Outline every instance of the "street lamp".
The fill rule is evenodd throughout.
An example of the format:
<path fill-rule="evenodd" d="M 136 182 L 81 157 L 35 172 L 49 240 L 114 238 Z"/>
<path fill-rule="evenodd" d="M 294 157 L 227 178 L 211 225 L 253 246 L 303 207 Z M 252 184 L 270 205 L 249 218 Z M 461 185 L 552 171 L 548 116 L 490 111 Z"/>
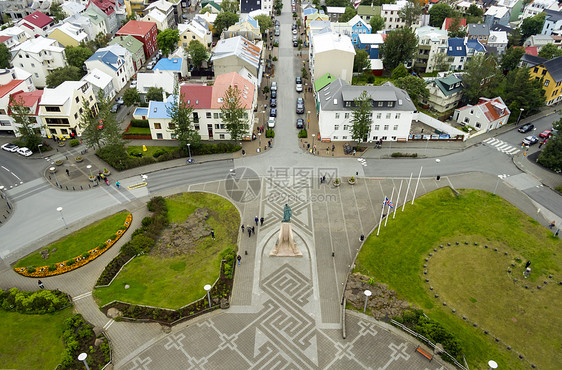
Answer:
<path fill-rule="evenodd" d="M 207 296 L 209 304 L 209 308 L 212 308 L 211 303 L 210 294 L 210 290 L 212 287 L 212 286 L 208 284 L 204 286 L 205 291 L 206 289 L 207 295 Z"/>
<path fill-rule="evenodd" d="M 488 363 L 489 369 L 491 370 L 496 369 L 498 368 L 498 364 L 495 361 L 491 360 Z"/>
<path fill-rule="evenodd" d="M 60 213 L 62 219 L 65 226 L 65 228 L 67 228 L 67 224 L 62 212 L 63 210 L 63 208 L 62 207 L 58 207 L 56 210 Z"/>
<path fill-rule="evenodd" d="M 258 152 L 260 152 L 261 148 L 261 132 L 258 132 L 259 144 L 257 151 Z"/>
<path fill-rule="evenodd" d="M 37 146 L 40 153 L 40 155 L 42 155 L 41 148 L 43 145 L 44 144 L 38 144 Z"/>
<path fill-rule="evenodd" d="M 518 125 L 520 121 L 521 115 L 524 110 L 524 108 L 520 108 L 520 113 L 517 120 L 517 124 L 515 125 Z"/>
<path fill-rule="evenodd" d="M 190 143 L 187 143 L 188 150 L 189 160 L 189 161 L 191 164 L 192 160 L 190 148 Z"/>
<path fill-rule="evenodd" d="M 86 361 L 87 355 L 87 353 L 81 353 L 80 355 L 79 353 L 78 360 L 83 362 L 87 370 L 89 370 L 89 367 Z"/>
<path fill-rule="evenodd" d="M 87 169 L 89 170 L 90 176 L 91 177 L 92 176 L 92 172 L 91 171 L 92 165 L 87 165 Z"/>
<path fill-rule="evenodd" d="M 309 121 L 310 123 L 309 114 L 312 112 L 308 111 L 307 111 L 307 130 L 309 130 Z"/>
<path fill-rule="evenodd" d="M 493 194 L 496 194 L 497 189 L 500 181 L 502 178 L 502 176 L 501 175 L 497 175 L 498 179 L 495 186 Z"/>
<path fill-rule="evenodd" d="M 49 170 L 54 176 L 57 187 L 61 186 L 60 185 L 58 182 L 58 180 L 56 174 L 56 167 L 50 167 Z"/>
<path fill-rule="evenodd" d="M 364 312 L 365 313 L 366 311 L 368 299 L 372 294 L 373 293 L 369 290 L 365 290 L 364 293 L 366 297 L 365 299 Z"/>
<path fill-rule="evenodd" d="M 312 152 L 314 156 L 315 153 L 315 149 L 314 149 L 315 147 L 314 146 L 315 134 L 312 134 Z"/>
<path fill-rule="evenodd" d="M 439 180 L 440 180 L 440 175 L 437 174 L 437 166 L 436 167 L 436 179 Z M 437 165 L 440 163 L 440 159 L 435 159 Z"/>

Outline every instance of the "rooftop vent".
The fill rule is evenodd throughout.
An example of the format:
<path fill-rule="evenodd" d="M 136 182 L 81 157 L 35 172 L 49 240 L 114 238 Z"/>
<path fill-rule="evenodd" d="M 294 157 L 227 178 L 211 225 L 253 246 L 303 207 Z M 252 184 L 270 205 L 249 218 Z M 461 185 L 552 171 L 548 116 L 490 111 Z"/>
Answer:
<path fill-rule="evenodd" d="M 336 105 L 337 105 L 338 101 L 335 97 L 333 100 L 333 104 Z"/>
<path fill-rule="evenodd" d="M 401 99 L 398 100 L 398 105 L 402 105 L 403 104 L 403 100 Z"/>
<path fill-rule="evenodd" d="M 153 112 L 157 112 L 157 107 L 154 107 Z"/>
<path fill-rule="evenodd" d="M 196 100 L 196 105 L 200 104 L 199 103 L 199 100 Z"/>

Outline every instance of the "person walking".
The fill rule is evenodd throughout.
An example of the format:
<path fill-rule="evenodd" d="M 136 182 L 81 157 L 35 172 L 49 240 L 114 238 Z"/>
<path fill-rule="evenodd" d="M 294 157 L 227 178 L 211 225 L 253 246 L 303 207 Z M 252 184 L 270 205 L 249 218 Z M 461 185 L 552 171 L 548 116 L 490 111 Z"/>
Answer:
<path fill-rule="evenodd" d="M 261 217 L 260 220 L 260 226 L 263 226 L 264 221 L 264 217 Z"/>
<path fill-rule="evenodd" d="M 245 228 L 243 224 L 242 223 L 241 228 L 242 232 L 244 232 Z"/>
<path fill-rule="evenodd" d="M 66 169 L 66 173 L 68 177 L 69 175 L 69 169 Z"/>
<path fill-rule="evenodd" d="M 255 228 L 256 227 L 252 226 L 251 230 L 254 235 L 255 233 Z"/>
<path fill-rule="evenodd" d="M 211 230 L 211 236 L 214 241 L 215 239 L 215 235 L 214 230 Z"/>
<path fill-rule="evenodd" d="M 104 178 L 104 179 L 107 186 L 110 186 L 109 181 L 107 177 Z"/>
<path fill-rule="evenodd" d="M 44 286 L 41 280 L 38 280 L 38 285 L 40 289 L 44 289 Z"/>
<path fill-rule="evenodd" d="M 118 189 L 120 189 L 120 182 L 118 181 L 117 180 L 115 184 Z"/>
<path fill-rule="evenodd" d="M 252 229 L 249 227 L 247 227 L 248 234 L 249 238 L 251 237 L 252 233 Z"/>
<path fill-rule="evenodd" d="M 239 254 L 237 257 L 238 264 L 239 266 L 242 258 Z"/>
<path fill-rule="evenodd" d="M 257 215 L 256 214 L 254 221 L 255 219 L 255 224 L 257 227 L 259 219 Z"/>

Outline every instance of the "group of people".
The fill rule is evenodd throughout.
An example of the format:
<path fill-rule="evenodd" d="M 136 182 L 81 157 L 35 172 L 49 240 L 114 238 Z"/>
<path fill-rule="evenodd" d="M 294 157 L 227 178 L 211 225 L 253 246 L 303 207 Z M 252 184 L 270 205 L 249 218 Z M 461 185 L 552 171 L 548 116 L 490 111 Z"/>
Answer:
<path fill-rule="evenodd" d="M 248 232 L 248 236 L 251 237 L 253 233 L 254 235 L 255 233 L 255 227 L 258 226 L 258 222 L 260 226 L 263 226 L 264 221 L 265 221 L 264 217 L 261 217 L 255 216 L 254 222 L 255 220 L 255 226 L 251 226 L 251 225 L 244 226 L 244 224 L 241 225 L 241 228 L 242 232 L 246 231 Z"/>
<path fill-rule="evenodd" d="M 100 170 L 96 176 L 97 178 L 98 183 L 102 181 L 102 180 L 107 184 L 105 185 L 110 186 L 108 176 L 104 175 Z M 118 189 L 120 189 L 120 182 L 118 181 L 117 180 L 115 184 Z"/>

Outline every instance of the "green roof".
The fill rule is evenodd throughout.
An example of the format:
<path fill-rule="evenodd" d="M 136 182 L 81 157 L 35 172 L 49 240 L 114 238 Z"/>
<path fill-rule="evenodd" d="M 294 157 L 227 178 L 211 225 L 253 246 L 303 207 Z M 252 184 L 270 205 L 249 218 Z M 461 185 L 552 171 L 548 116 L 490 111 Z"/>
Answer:
<path fill-rule="evenodd" d="M 319 91 L 320 90 L 331 83 L 332 82 L 336 80 L 330 73 L 325 74 L 314 81 L 314 85 L 315 91 Z"/>
<path fill-rule="evenodd" d="M 90 18 L 90 19 L 94 24 L 98 24 L 107 19 L 107 15 L 105 15 L 100 9 L 95 6 L 90 6 L 81 14 L 84 16 Z"/>
<path fill-rule="evenodd" d="M 453 74 L 451 74 L 445 77 L 437 79 L 433 81 L 446 97 L 460 91 L 463 89 L 462 81 Z M 462 83 L 458 85 L 460 86 L 455 87 L 453 86 L 458 83 Z"/>
<path fill-rule="evenodd" d="M 221 10 L 221 6 L 216 3 L 213 1 L 202 1 L 201 4 L 201 8 L 203 8 L 207 5 L 209 5 L 213 7 L 219 11 Z"/>
<path fill-rule="evenodd" d="M 370 5 L 359 5 L 357 9 L 357 14 L 360 16 L 370 16 L 381 15 L 381 6 L 375 6 L 371 7 Z"/>
<path fill-rule="evenodd" d="M 143 49 L 143 43 L 132 36 L 131 35 L 127 35 L 125 36 L 117 36 L 112 40 L 108 43 L 112 45 L 116 44 L 120 45 L 126 49 L 134 55 L 135 54 L 140 50 Z"/>

